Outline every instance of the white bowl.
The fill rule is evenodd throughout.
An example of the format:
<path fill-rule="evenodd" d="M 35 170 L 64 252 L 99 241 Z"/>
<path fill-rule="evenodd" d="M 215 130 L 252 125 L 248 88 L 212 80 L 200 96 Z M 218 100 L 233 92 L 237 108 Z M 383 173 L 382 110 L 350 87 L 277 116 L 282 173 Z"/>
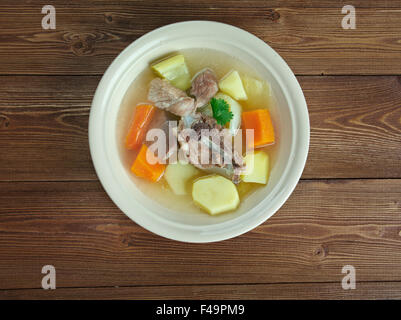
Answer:
<path fill-rule="evenodd" d="M 172 239 L 188 242 L 207 242 L 218 241 L 234 237 L 249 231 L 268 219 L 283 205 L 294 189 L 300 178 L 306 161 L 309 145 L 309 120 L 306 102 L 302 91 L 293 73 L 283 59 L 270 47 L 260 39 L 241 29 L 225 24 L 207 21 L 189 21 L 165 26 L 148 33 L 132 43 L 118 56 L 106 71 L 98 86 L 92 104 L 89 122 L 89 141 L 91 154 L 97 174 L 105 190 L 117 206 L 130 218 L 143 227 L 159 235 Z M 140 190 L 122 163 L 116 137 L 116 124 L 119 107 L 128 88 L 140 72 L 147 68 L 150 62 L 168 53 L 188 48 L 209 48 L 224 52 L 236 57 L 257 70 L 262 77 L 268 80 L 274 93 L 277 106 L 272 110 L 276 133 L 280 140 L 277 147 L 276 162 L 272 169 L 268 185 L 252 194 L 236 212 L 215 217 L 204 214 L 181 212 L 164 207 Z"/>

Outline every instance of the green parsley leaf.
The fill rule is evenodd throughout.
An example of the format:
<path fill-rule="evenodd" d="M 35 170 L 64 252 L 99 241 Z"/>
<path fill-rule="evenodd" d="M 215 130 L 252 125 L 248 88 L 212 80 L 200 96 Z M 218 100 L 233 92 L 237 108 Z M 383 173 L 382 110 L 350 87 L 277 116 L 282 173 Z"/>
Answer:
<path fill-rule="evenodd" d="M 223 126 L 233 118 L 233 114 L 230 110 L 229 105 L 224 99 L 220 99 L 212 98 L 210 102 L 212 109 L 213 113 L 213 117 L 217 120 L 217 123 Z"/>

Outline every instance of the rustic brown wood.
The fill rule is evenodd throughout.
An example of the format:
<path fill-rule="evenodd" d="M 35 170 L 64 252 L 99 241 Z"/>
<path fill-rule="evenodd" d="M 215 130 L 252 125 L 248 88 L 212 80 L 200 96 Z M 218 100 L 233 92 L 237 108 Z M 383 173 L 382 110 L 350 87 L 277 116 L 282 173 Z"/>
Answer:
<path fill-rule="evenodd" d="M 310 151 L 303 176 L 305 178 L 336 178 L 401 177 L 401 77 L 337 77 L 324 78 L 316 77 L 299 77 L 300 82 L 308 103 L 311 127 Z"/>
<path fill-rule="evenodd" d="M 246 0 L 220 0 L 216 1 L 210 0 L 200 0 L 195 2 L 186 0 L 170 0 L 165 3 L 160 3 L 155 1 L 143 0 L 80 0 L 82 1 L 68 3 L 69 7 L 74 8 L 91 5 L 96 6 L 118 5 L 122 8 L 129 6 L 139 8 L 148 7 L 150 2 L 157 7 L 180 8 L 184 8 L 188 7 L 193 8 L 205 7 L 210 8 L 217 8 L 221 7 L 226 8 L 247 7 L 262 7 L 268 5 L 272 7 L 316 8 L 341 8 L 345 5 L 351 4 L 346 0 Z M 401 0 L 383 0 L 379 2 L 375 0 L 353 0 L 352 5 L 357 8 L 401 8 Z M 16 3 L 12 0 L 3 0 L 0 6 L 8 7 L 12 5 L 16 7 L 27 9 L 32 7 L 32 1 L 28 0 L 21 0 Z M 66 0 L 52 0 L 53 6 L 66 6 Z M 48 3 L 45 0 L 39 0 L 34 3 L 40 8 Z"/>
<path fill-rule="evenodd" d="M 237 299 L 241 300 L 256 299 L 270 299 L 274 300 L 283 299 L 333 299 L 337 300 L 350 299 L 401 299 L 401 282 L 358 282 L 355 290 L 343 290 L 339 281 L 334 283 L 303 283 L 239 285 L 202 285 L 180 286 L 162 286 L 128 287 L 82 288 L 58 288 L 54 290 L 32 289 L 6 290 L 0 290 L 0 299 L 36 299 L 40 300 L 49 299 L 131 299 L 149 299 L 153 300 L 184 299 L 213 299 Z"/>
<path fill-rule="evenodd" d="M 65 180 L 96 179 L 89 152 L 87 129 L 91 101 L 100 77 L 71 77 L 5 76 L 0 78 L 0 180 Z"/>
<path fill-rule="evenodd" d="M 111 0 L 53 1 L 1 0 L 0 5 L 0 207 L 0 299 L 316 299 L 401 299 L 401 108 L 401 36 L 401 0 L 355 0 L 351 2 L 344 0 L 229 0 L 169 1 Z M 210 244 L 185 244 L 161 238 L 139 227 L 116 208 L 99 184 L 90 159 L 87 136 L 87 126 L 91 100 L 101 75 L 121 50 L 143 34 L 163 25 L 185 20 L 213 20 L 235 25 L 253 33 L 276 49 L 298 76 L 308 102 L 311 124 L 311 147 L 302 180 L 289 200 L 277 214 L 255 230 L 232 240 Z M 54 264 L 57 270 L 57 291 L 40 290 L 41 269 L 44 264 Z M 57 30 L 47 31 L 41 29 L 41 7 L 48 4 L 55 5 L 57 14 Z M 346 291 L 341 289 L 342 268 L 347 263 L 356 267 L 358 289 Z M 343 30 L 341 7 L 350 4 L 356 6 L 357 30 Z"/>
<path fill-rule="evenodd" d="M 0 182 L 0 289 L 27 288 L 41 288 L 41 267 L 50 263 L 57 268 L 57 287 L 131 286 L 162 285 L 288 283 L 303 282 L 340 282 L 343 276 L 341 270 L 344 265 L 351 264 L 356 268 L 357 281 L 401 281 L 401 213 L 401 180 L 394 179 L 354 180 L 302 181 L 290 199 L 278 213 L 265 223 L 249 233 L 227 241 L 208 244 L 181 243 L 156 236 L 135 224 L 116 208 L 97 182 Z"/>
<path fill-rule="evenodd" d="M 317 77 L 303 76 L 298 78 L 303 89 L 308 103 L 311 125 L 311 141 L 308 159 L 303 178 L 401 178 L 401 82 L 399 77 L 392 76 L 370 77 L 353 76 L 335 77 Z M 87 125 L 91 100 L 100 77 L 96 76 L 2 76 L 0 82 L 0 180 L 95 180 L 96 176 L 90 158 L 87 135 Z"/>
<path fill-rule="evenodd" d="M 2 17 L 0 24 L 0 74 L 102 74 L 119 52 L 133 41 L 145 33 L 163 25 L 180 21 L 193 20 L 212 20 L 233 24 L 253 33 L 268 43 L 282 55 L 297 74 L 319 75 L 324 74 L 401 74 L 401 47 L 399 27 L 401 24 L 400 1 L 382 1 L 379 6 L 373 1 L 358 1 L 353 3 L 357 8 L 357 28 L 353 30 L 342 30 L 341 23 L 344 16 L 341 11 L 344 1 L 335 2 L 323 1 L 294 2 L 295 7 L 290 7 L 290 1 L 253 1 L 245 4 L 241 1 L 201 1 L 196 3 L 184 1 L 167 2 L 163 1 L 112 1 L 82 1 L 67 5 L 62 1 L 53 1 L 57 11 L 57 29 L 53 31 L 41 29 L 41 5 L 26 0 L 17 5 L 12 1 L 5 1 L 1 3 Z M 312 8 L 311 5 L 323 6 L 323 8 Z"/>

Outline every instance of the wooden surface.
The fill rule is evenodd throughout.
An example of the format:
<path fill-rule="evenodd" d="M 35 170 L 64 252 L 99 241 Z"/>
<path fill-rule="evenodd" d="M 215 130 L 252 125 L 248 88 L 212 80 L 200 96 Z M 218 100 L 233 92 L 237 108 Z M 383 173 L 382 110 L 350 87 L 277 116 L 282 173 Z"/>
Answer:
<path fill-rule="evenodd" d="M 48 1 L 20 1 L 2 0 L 0 7 L 0 299 L 91 299 L 189 298 L 274 299 L 401 299 L 401 1 L 353 1 L 357 16 L 357 29 L 343 31 L 341 8 L 347 1 L 280 1 L 131 1 L 52 1 L 57 13 L 57 29 L 49 32 L 41 29 L 41 9 Z M 269 220 L 254 230 L 234 239 L 212 244 L 186 244 L 165 239 L 148 232 L 131 221 L 112 203 L 98 181 L 89 155 L 87 129 L 91 100 L 102 73 L 123 48 L 143 34 L 165 24 L 193 19 L 221 21 L 236 25 L 262 38 L 282 55 L 296 74 L 306 96 L 311 120 L 311 142 L 308 160 L 301 181 L 287 203 Z M 57 289 L 52 291 L 41 290 L 41 267 L 47 264 L 55 265 L 57 272 Z M 349 264 L 356 268 L 356 290 L 341 289 L 342 267 Z"/>

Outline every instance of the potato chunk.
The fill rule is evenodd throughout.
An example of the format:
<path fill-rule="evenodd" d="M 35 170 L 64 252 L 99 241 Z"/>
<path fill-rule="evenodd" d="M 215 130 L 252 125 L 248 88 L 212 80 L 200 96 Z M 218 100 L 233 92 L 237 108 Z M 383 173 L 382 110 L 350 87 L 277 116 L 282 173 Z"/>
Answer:
<path fill-rule="evenodd" d="M 188 193 L 189 186 L 188 185 L 189 181 L 200 172 L 200 171 L 190 164 L 181 163 L 177 162 L 178 163 L 170 164 L 168 165 L 165 172 L 164 177 L 172 190 L 176 195 L 184 195 Z"/>
<path fill-rule="evenodd" d="M 185 62 L 184 56 L 180 54 L 166 59 L 152 65 L 152 70 L 157 74 L 163 78 L 167 79 L 172 85 L 184 91 L 188 89 L 191 85 L 191 77 L 189 71 Z"/>
<path fill-rule="evenodd" d="M 240 201 L 237 190 L 233 182 L 228 179 L 218 175 L 214 175 L 198 179 L 194 183 L 192 192 L 193 202 L 208 212 L 209 214 L 214 215 L 224 212 L 236 209 Z"/>
<path fill-rule="evenodd" d="M 259 151 L 254 153 L 250 153 L 245 156 L 244 160 L 247 167 L 245 174 L 242 177 L 242 181 L 250 183 L 267 184 L 269 173 L 269 157 L 264 151 Z"/>
<path fill-rule="evenodd" d="M 244 88 L 242 81 L 238 72 L 238 71 L 234 70 L 230 72 L 219 81 L 219 87 L 221 91 L 229 95 L 236 100 L 247 100 L 247 95 Z"/>
<path fill-rule="evenodd" d="M 261 106 L 266 105 L 266 104 L 269 100 L 270 94 L 270 88 L 269 84 L 265 81 L 254 78 L 248 76 L 244 76 L 242 79 L 243 84 L 244 88 L 249 100 L 252 101 L 253 104 L 257 106 Z"/>

